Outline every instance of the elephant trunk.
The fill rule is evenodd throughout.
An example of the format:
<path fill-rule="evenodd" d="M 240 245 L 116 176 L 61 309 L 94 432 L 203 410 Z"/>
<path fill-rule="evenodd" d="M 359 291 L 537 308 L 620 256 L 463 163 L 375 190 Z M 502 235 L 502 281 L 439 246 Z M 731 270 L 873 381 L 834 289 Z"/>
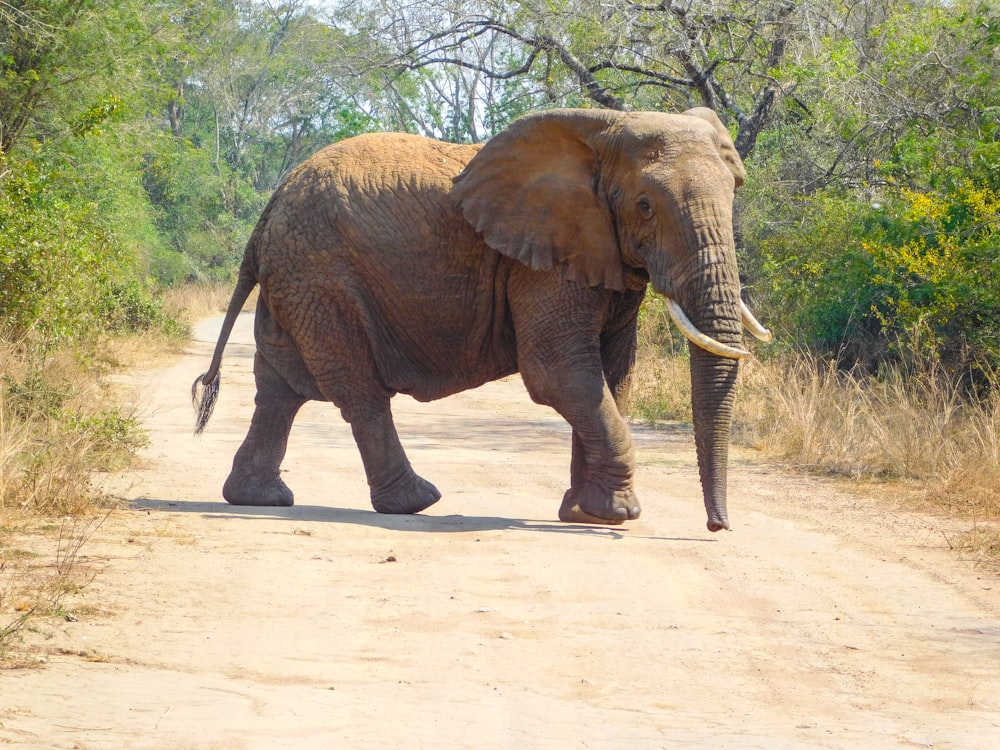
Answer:
<path fill-rule="evenodd" d="M 729 445 L 738 369 L 738 359 L 710 352 L 690 342 L 692 406 L 697 456 L 709 531 L 713 532 L 730 528 L 727 512 L 727 477 Z M 733 245 L 727 242 L 701 251 L 702 261 L 689 288 L 693 292 L 685 296 L 693 323 L 705 334 L 724 345 L 738 349 L 742 346 L 742 309 L 740 299 L 740 284 Z"/>
<path fill-rule="evenodd" d="M 696 249 L 691 254 L 692 264 L 676 273 L 658 289 L 674 296 L 696 330 L 715 345 L 707 346 L 698 337 L 688 336 L 690 348 L 693 420 L 697 455 L 709 530 L 713 532 L 730 528 L 727 511 L 727 474 L 729 446 L 739 358 L 748 355 L 742 348 L 743 307 L 740 297 L 740 284 L 731 233 L 702 229 L 688 238 Z M 651 275 L 654 287 L 660 287 L 655 275 Z"/>
<path fill-rule="evenodd" d="M 691 354 L 692 406 L 697 456 L 707 518 L 707 528 L 713 532 L 730 528 L 727 511 L 727 483 L 728 455 L 738 364 L 738 360 L 716 356 L 690 344 Z"/>

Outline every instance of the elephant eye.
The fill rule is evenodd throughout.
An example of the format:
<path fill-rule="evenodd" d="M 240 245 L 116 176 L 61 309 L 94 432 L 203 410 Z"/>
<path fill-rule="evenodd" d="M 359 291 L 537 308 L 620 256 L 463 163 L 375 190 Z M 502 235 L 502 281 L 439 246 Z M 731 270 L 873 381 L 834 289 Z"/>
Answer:
<path fill-rule="evenodd" d="M 651 218 L 654 212 L 654 205 L 652 200 L 649 196 L 641 195 L 637 201 L 637 207 L 640 214 L 645 220 Z"/>

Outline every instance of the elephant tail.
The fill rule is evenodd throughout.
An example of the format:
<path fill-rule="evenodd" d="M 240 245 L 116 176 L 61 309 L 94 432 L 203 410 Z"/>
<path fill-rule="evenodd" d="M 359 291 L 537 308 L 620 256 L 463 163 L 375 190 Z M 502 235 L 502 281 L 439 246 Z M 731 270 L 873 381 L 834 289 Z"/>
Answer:
<path fill-rule="evenodd" d="M 253 263 L 249 261 L 253 254 L 248 246 L 246 255 L 240 269 L 236 286 L 230 300 L 226 315 L 223 321 L 209 369 L 195 380 L 191 387 L 192 403 L 196 413 L 195 426 L 195 435 L 200 434 L 209 421 L 219 394 L 220 386 L 220 372 L 223 353 L 236 321 L 248 297 L 258 282 Z"/>

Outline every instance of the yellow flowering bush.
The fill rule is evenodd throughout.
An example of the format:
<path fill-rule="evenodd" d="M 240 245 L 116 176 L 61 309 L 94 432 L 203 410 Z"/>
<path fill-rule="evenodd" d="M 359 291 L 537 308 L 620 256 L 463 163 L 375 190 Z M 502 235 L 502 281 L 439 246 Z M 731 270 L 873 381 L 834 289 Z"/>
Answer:
<path fill-rule="evenodd" d="M 883 200 L 862 204 L 854 198 L 820 193 L 803 202 L 803 220 L 795 230 L 766 239 L 762 244 L 768 298 L 799 342 L 833 351 L 850 361 L 874 361 L 901 356 L 900 344 L 913 347 L 912 332 L 920 331 L 919 349 L 957 367 L 1000 364 L 1000 191 L 985 185 L 963 182 L 948 190 L 932 191 L 888 185 Z"/>

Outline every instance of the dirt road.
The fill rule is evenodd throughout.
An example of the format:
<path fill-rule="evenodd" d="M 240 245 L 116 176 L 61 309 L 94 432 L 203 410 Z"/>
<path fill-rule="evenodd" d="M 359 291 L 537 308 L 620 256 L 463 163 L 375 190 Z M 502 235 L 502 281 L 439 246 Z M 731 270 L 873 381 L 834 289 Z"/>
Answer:
<path fill-rule="evenodd" d="M 516 378 L 432 404 L 396 399 L 399 428 L 416 469 L 438 485 L 445 497 L 423 516 L 387 517 L 370 512 L 364 475 L 348 428 L 329 405 L 309 404 L 296 422 L 285 467 L 298 504 L 290 509 L 240 509 L 222 503 L 219 491 L 252 412 L 250 317 L 245 315 L 227 351 L 220 404 L 203 438 L 193 438 L 188 385 L 207 365 L 219 320 L 205 322 L 184 358 L 163 370 L 139 375 L 139 408 L 153 439 L 140 470 L 111 480 L 133 508 L 113 515 L 83 550 L 96 577 L 78 599 L 77 621 L 45 625 L 36 635 L 49 657 L 41 669 L 0 672 L 0 742 L 24 748 L 889 748 L 1000 748 L 1000 582 L 955 559 L 935 522 L 840 493 L 820 481 L 771 473 L 736 455 L 731 471 L 730 514 L 735 531 L 714 535 L 706 531 L 690 434 L 636 428 L 643 518 L 620 528 L 569 527 L 554 520 L 569 469 L 568 429 L 554 413 L 531 404 Z"/>

